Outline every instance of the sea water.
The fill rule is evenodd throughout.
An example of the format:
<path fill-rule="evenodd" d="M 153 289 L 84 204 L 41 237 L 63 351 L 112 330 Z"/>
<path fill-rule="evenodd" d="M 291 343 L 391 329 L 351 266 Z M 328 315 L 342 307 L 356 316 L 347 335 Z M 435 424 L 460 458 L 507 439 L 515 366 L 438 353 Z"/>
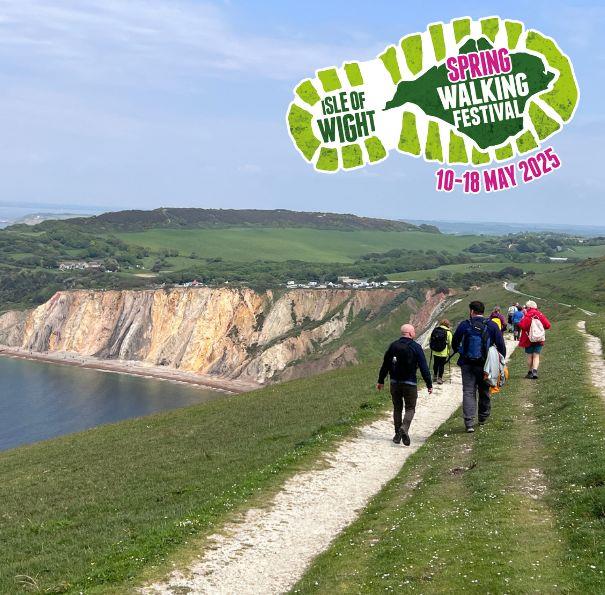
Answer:
<path fill-rule="evenodd" d="M 173 382 L 151 379 L 76 367 L 4 357 L 0 357 L 0 451 L 104 424 L 201 403 L 227 396 L 227 393 Z"/>

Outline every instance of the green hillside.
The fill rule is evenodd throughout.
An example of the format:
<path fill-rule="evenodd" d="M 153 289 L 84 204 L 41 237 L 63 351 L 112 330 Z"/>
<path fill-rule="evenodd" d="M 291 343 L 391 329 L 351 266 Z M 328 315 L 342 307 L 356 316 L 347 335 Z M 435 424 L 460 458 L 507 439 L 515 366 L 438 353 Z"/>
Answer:
<path fill-rule="evenodd" d="M 454 274 L 459 273 L 494 272 L 499 271 L 507 267 L 513 266 L 521 269 L 525 272 L 532 271 L 539 273 L 561 270 L 571 265 L 564 263 L 551 262 L 547 263 L 543 262 L 511 263 L 510 261 L 501 261 L 499 262 L 474 262 L 445 265 L 433 269 L 429 269 L 390 274 L 388 278 L 392 280 L 408 281 L 411 280 L 422 281 L 432 279 L 448 279 L 448 273 Z"/>
<path fill-rule="evenodd" d="M 375 252 L 386 252 L 393 249 L 446 251 L 457 254 L 477 241 L 476 236 L 456 236 L 413 231 L 398 232 L 394 231 L 356 230 L 349 231 L 302 228 L 298 229 L 266 228 L 188 229 L 187 230 L 156 229 L 140 232 L 114 234 L 128 244 L 143 246 L 155 253 L 168 249 L 178 250 L 181 255 L 195 254 L 203 258 L 221 258 L 232 261 L 269 260 L 273 261 L 296 260 L 325 263 L 330 262 L 350 263 L 364 254 Z"/>
<path fill-rule="evenodd" d="M 0 231 L 0 311 L 29 307 L 45 302 L 58 290 L 98 288 L 105 289 L 138 288 L 187 283 L 196 280 L 208 285 L 243 284 L 264 290 L 291 281 L 298 283 L 337 283 L 340 276 L 378 281 L 414 279 L 439 288 L 445 284 L 463 289 L 487 283 L 497 277 L 514 281 L 520 279 L 524 272 L 554 270 L 567 264 L 548 261 L 553 255 L 568 254 L 577 260 L 582 252 L 605 250 L 604 238 L 581 239 L 554 233 L 522 233 L 500 237 L 447 235 L 402 222 L 327 213 L 300 213 L 289 211 L 182 209 L 157 209 L 153 211 L 127 211 L 61 221 L 46 221 L 33 227 L 18 225 Z"/>
<path fill-rule="evenodd" d="M 151 210 L 128 210 L 105 213 L 97 216 L 74 218 L 66 222 L 46 221 L 36 227 L 44 230 L 69 229 L 100 233 L 104 232 L 131 231 L 160 228 L 176 229 L 236 227 L 248 226 L 257 227 L 307 228 L 336 230 L 423 231 L 431 233 L 440 233 L 436 227 L 429 225 L 415 225 L 401 221 L 355 216 L 357 215 L 323 212 L 301 212 L 282 209 L 270 210 L 245 209 L 161 208 Z"/>
<path fill-rule="evenodd" d="M 560 301 L 591 309 L 605 309 L 605 258 L 589 259 L 558 271 L 542 274 L 533 279 L 528 279 L 519 285 L 519 289 L 536 296 L 550 298 L 555 295 Z"/>

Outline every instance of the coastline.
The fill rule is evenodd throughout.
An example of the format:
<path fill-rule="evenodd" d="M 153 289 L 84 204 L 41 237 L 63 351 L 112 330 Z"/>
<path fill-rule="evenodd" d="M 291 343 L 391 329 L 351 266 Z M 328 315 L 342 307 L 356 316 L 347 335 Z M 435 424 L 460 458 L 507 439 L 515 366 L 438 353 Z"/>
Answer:
<path fill-rule="evenodd" d="M 202 375 L 130 360 L 105 360 L 90 356 L 85 356 L 71 352 L 36 352 L 25 349 L 0 345 L 0 356 L 73 366 L 111 373 L 115 373 L 179 383 L 210 389 L 231 394 L 238 394 L 258 389 L 263 385 L 248 381 L 215 378 L 207 375 Z"/>

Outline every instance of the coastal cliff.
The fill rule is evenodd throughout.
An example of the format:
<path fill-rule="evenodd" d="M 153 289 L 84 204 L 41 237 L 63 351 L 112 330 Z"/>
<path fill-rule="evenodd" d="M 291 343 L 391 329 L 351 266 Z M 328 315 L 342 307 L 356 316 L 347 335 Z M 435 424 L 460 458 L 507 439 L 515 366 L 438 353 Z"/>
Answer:
<path fill-rule="evenodd" d="M 334 289 L 294 290 L 279 294 L 271 291 L 260 293 L 248 288 L 174 288 L 169 289 L 120 291 L 68 291 L 56 293 L 49 301 L 30 311 L 7 313 L 0 317 L 0 344 L 34 352 L 65 352 L 107 360 L 124 360 L 196 374 L 263 383 L 293 376 L 292 366 L 342 336 L 353 322 L 371 320 L 402 292 L 389 289 L 359 290 Z M 326 357 L 326 369 L 355 362 L 355 351 L 342 346 L 339 351 Z"/>

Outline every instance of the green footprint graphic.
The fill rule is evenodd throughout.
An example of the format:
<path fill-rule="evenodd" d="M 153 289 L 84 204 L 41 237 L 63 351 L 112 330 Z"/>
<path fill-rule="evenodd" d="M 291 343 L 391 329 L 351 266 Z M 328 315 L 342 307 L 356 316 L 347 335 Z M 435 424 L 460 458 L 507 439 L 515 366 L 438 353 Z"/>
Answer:
<path fill-rule="evenodd" d="M 571 62 L 552 39 L 534 30 L 526 30 L 521 22 L 489 17 L 475 22 L 466 16 L 447 23 L 431 23 L 425 32 L 407 35 L 396 45 L 389 46 L 376 59 L 363 62 L 347 62 L 341 66 L 318 70 L 314 78 L 304 80 L 294 89 L 295 96 L 287 111 L 287 123 L 291 138 L 301 155 L 319 171 L 329 173 L 357 168 L 382 161 L 393 150 L 437 163 L 486 165 L 494 161 L 501 162 L 535 149 L 571 120 L 579 101 L 579 91 Z M 463 54 L 495 51 L 506 47 L 512 65 L 508 74 L 492 73 L 494 86 L 499 93 L 497 102 L 492 102 L 492 83 L 480 83 L 487 75 L 473 80 L 471 92 L 485 88 L 485 95 L 472 98 L 487 107 L 478 109 L 490 117 L 507 119 L 464 126 L 449 105 L 447 110 L 436 89 L 455 85 L 447 79 L 446 59 Z M 513 81 L 516 85 L 517 98 L 510 96 Z M 461 89 L 460 94 L 460 106 L 464 100 Z"/>

